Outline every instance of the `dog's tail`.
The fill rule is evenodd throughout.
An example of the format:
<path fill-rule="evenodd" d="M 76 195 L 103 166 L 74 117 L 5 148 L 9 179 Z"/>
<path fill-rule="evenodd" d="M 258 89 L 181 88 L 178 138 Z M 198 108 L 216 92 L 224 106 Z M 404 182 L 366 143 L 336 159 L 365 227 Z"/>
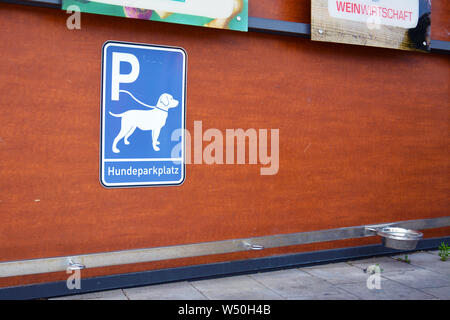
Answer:
<path fill-rule="evenodd" d="M 108 113 L 111 115 L 111 116 L 120 118 L 123 116 L 123 112 L 122 114 L 114 114 L 111 112 Z"/>

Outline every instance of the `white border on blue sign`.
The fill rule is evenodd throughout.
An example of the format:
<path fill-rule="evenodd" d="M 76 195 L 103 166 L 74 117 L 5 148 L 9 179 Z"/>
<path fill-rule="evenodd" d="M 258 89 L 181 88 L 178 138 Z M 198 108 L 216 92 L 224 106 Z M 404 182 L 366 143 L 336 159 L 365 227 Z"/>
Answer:
<path fill-rule="evenodd" d="M 178 52 L 183 55 L 183 68 L 182 91 L 182 129 L 185 129 L 186 112 L 185 108 L 186 86 L 186 73 L 187 53 L 183 48 L 179 47 L 162 46 L 151 44 L 137 44 L 119 41 L 108 40 L 104 44 L 102 50 L 102 83 L 101 94 L 102 98 L 101 103 L 101 141 L 100 149 L 101 153 L 100 162 L 100 181 L 103 186 L 108 188 L 113 187 L 118 188 L 122 187 L 157 186 L 178 186 L 184 183 L 186 177 L 185 170 L 186 165 L 185 160 L 185 135 L 184 130 L 182 136 L 182 153 L 181 158 L 157 158 L 121 159 L 105 159 L 105 106 L 105 83 L 106 61 L 106 49 L 111 46 L 137 48 L 165 51 Z M 181 169 L 181 179 L 176 181 L 135 182 L 129 183 L 106 183 L 104 175 L 104 167 L 105 161 L 123 162 L 128 161 L 150 161 L 182 162 Z"/>

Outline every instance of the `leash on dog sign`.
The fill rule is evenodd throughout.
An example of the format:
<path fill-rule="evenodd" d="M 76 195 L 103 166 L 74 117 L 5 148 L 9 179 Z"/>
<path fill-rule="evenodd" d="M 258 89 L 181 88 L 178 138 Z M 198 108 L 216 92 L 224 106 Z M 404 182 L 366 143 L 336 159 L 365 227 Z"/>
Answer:
<path fill-rule="evenodd" d="M 101 125 L 101 152 L 100 179 L 103 186 L 109 187 L 158 186 L 183 184 L 185 176 L 185 135 L 186 55 L 185 51 L 179 48 L 108 41 L 103 45 L 102 64 L 102 102 Z"/>

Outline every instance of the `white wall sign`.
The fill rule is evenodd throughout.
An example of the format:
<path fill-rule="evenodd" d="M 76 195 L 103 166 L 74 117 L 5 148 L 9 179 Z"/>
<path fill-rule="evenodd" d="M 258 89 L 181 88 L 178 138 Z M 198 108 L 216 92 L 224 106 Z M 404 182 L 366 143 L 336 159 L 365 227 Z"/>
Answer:
<path fill-rule="evenodd" d="M 366 22 L 373 24 L 401 27 L 407 29 L 414 28 L 417 26 L 419 15 L 419 0 L 353 0 L 349 1 L 337 0 L 328 0 L 328 12 L 331 17 L 349 20 L 353 21 Z"/>
<path fill-rule="evenodd" d="M 94 2 L 123 6 L 160 11 L 206 17 L 216 19 L 220 18 L 223 19 L 227 18 L 232 15 L 234 6 L 234 0 L 94 0 Z"/>

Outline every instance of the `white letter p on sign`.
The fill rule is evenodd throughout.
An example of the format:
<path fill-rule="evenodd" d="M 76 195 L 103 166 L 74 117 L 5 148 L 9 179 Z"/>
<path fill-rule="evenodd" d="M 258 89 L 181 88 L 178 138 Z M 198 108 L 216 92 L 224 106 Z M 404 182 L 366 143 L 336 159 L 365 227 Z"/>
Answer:
<path fill-rule="evenodd" d="M 120 83 L 132 83 L 138 78 L 140 70 L 139 60 L 132 54 L 127 53 L 113 52 L 112 57 L 112 77 L 111 98 L 114 102 L 119 100 L 119 91 Z M 127 74 L 120 74 L 120 66 L 121 62 L 127 62 L 131 64 L 131 72 Z"/>

